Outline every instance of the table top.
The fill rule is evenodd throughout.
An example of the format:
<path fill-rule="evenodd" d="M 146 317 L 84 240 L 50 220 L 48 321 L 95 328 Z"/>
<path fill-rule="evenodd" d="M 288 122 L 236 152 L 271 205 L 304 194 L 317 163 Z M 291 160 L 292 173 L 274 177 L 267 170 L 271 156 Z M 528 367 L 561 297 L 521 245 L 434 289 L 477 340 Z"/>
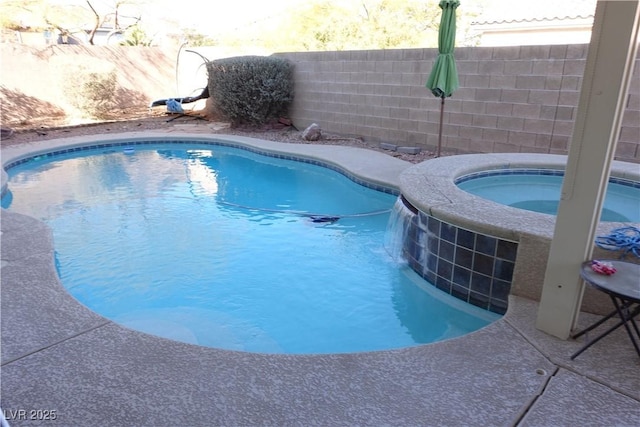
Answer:
<path fill-rule="evenodd" d="M 591 261 L 583 262 L 581 269 L 581 277 L 588 283 L 604 292 L 629 300 L 640 303 L 640 264 L 617 260 L 599 260 L 606 262 L 611 263 L 616 270 L 615 274 L 609 275 L 600 274 L 595 272 L 591 269 Z"/>

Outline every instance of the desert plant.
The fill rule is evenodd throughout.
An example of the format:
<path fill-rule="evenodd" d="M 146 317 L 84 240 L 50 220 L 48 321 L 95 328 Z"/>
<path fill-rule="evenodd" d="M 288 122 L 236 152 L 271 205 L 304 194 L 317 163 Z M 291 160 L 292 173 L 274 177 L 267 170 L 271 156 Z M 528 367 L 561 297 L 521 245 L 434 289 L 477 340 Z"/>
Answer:
<path fill-rule="evenodd" d="M 65 92 L 69 101 L 73 107 L 79 109 L 82 114 L 93 118 L 104 119 L 109 117 L 109 113 L 114 109 L 117 103 L 117 77 L 115 69 L 103 71 L 92 71 L 81 67 L 80 69 L 73 73 L 73 78 L 67 81 Z"/>
<path fill-rule="evenodd" d="M 209 82 L 209 92 L 216 110 L 235 124 L 262 124 L 286 114 L 293 99 L 293 67 L 291 63 L 284 59 L 273 57 L 251 56 L 244 56 L 215 60 L 207 63 Z"/>
<path fill-rule="evenodd" d="M 127 29 L 124 33 L 124 40 L 119 44 L 125 46 L 151 46 L 153 41 L 141 27 L 137 25 L 133 25 Z"/>

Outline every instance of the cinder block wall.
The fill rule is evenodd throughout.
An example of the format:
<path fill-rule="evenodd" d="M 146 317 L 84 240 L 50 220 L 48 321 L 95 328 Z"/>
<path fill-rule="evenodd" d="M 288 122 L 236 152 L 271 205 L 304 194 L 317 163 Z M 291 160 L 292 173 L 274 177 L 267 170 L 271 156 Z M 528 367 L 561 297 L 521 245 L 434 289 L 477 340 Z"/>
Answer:
<path fill-rule="evenodd" d="M 443 126 L 443 151 L 460 152 L 521 152 L 566 154 L 573 128 L 587 53 L 588 45 L 552 45 L 548 46 L 482 47 L 456 48 L 455 54 L 461 87 L 445 102 Z M 440 115 L 440 99 L 433 96 L 424 85 L 437 55 L 437 49 L 402 49 L 390 50 L 283 53 L 276 54 L 295 63 L 295 98 L 290 115 L 296 126 L 301 129 L 315 122 L 328 132 L 362 137 L 366 140 L 421 147 L 432 150 L 437 146 Z M 640 60 L 636 60 L 636 65 L 616 153 L 616 159 L 640 163 Z"/>

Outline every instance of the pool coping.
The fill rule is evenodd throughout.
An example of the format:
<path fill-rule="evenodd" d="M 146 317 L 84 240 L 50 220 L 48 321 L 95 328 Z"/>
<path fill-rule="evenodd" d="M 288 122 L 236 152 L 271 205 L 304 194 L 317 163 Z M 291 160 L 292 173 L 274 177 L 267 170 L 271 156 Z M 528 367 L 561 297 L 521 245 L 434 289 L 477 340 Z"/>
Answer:
<path fill-rule="evenodd" d="M 2 210 L 2 410 L 56 410 L 57 420 L 46 425 L 161 425 L 169 420 L 176 425 L 475 425 L 606 424 L 631 422 L 640 410 L 640 364 L 623 331 L 615 331 L 605 345 L 595 346 L 573 361 L 568 358 L 582 343 L 556 339 L 535 329 L 536 302 L 512 296 L 506 316 L 490 325 L 465 337 L 403 349 L 364 353 L 317 355 L 270 355 L 213 349 L 171 341 L 124 328 L 95 314 L 77 302 L 63 289 L 54 270 L 51 232 L 43 223 L 27 216 Z M 368 150 L 334 150 L 336 156 L 346 155 L 353 160 L 335 160 L 342 166 L 371 156 L 376 164 L 386 155 Z M 314 157 L 327 149 L 287 147 Z M 386 166 L 388 173 L 401 165 L 393 160 Z M 30 421 L 13 418 L 11 425 L 27 425 Z M 377 178 L 378 182 L 393 183 L 392 177 Z M 588 323 L 593 317 L 585 314 L 581 322 Z M 190 134 L 172 135 L 167 140 Z"/>

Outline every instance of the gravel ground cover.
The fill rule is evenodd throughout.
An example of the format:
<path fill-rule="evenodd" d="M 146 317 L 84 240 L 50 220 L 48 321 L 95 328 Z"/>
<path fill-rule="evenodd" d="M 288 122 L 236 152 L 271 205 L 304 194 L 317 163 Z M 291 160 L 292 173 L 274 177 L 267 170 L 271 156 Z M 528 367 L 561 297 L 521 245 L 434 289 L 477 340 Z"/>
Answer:
<path fill-rule="evenodd" d="M 268 125 L 257 127 L 232 127 L 225 123 L 211 121 L 195 114 L 191 114 L 184 116 L 173 116 L 157 112 L 151 111 L 135 116 L 127 117 L 113 121 L 89 123 L 72 126 L 59 126 L 55 123 L 48 125 L 40 125 L 36 127 L 27 125 L 13 128 L 3 128 L 1 143 L 3 147 L 43 140 L 88 135 L 159 130 L 189 131 L 194 130 L 199 133 L 226 134 L 239 135 L 274 141 L 297 144 L 323 144 L 352 146 L 369 149 L 376 150 L 412 163 L 419 163 L 434 157 L 433 152 L 423 150 L 415 155 L 382 149 L 378 142 L 370 142 L 357 138 L 331 134 L 323 132 L 320 141 L 307 141 L 302 137 L 303 129 L 298 130 L 294 126 L 274 125 Z"/>

